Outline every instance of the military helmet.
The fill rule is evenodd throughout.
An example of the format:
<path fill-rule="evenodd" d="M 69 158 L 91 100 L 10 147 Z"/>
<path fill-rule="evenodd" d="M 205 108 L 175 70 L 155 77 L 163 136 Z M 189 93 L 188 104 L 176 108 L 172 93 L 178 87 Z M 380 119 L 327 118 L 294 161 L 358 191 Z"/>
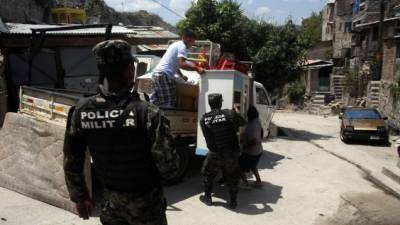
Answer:
<path fill-rule="evenodd" d="M 221 108 L 223 99 L 222 98 L 222 94 L 216 93 L 212 93 L 208 95 L 208 101 L 211 108 Z"/>
<path fill-rule="evenodd" d="M 92 50 L 95 56 L 97 64 L 99 65 L 124 64 L 128 64 L 134 61 L 137 61 L 135 57 L 132 56 L 131 48 L 130 44 L 123 40 L 109 40 L 98 43 Z"/>

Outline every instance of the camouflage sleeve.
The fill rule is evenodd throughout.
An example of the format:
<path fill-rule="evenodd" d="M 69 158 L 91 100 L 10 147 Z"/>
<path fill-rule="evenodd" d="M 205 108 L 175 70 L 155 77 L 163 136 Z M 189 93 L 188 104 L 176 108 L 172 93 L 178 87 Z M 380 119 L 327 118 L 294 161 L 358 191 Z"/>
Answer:
<path fill-rule="evenodd" d="M 64 154 L 63 162 L 64 164 L 64 171 L 67 188 L 69 192 L 71 200 L 75 203 L 90 199 L 89 193 L 86 184 L 83 170 L 85 159 L 86 143 L 80 138 L 76 128 L 76 114 L 72 108 L 69 114 L 68 119 L 65 135 L 63 152 Z"/>
<path fill-rule="evenodd" d="M 231 115 L 235 129 L 238 130 L 239 128 L 240 127 L 246 125 L 247 121 L 238 113 L 232 110 L 229 110 L 229 114 Z"/>
<path fill-rule="evenodd" d="M 148 124 L 148 132 L 152 144 L 151 151 L 154 160 L 160 174 L 164 179 L 168 179 L 172 178 L 177 172 L 179 168 L 179 156 L 177 153 L 175 146 L 173 142 L 173 138 L 170 133 L 169 120 L 163 116 L 161 114 L 156 106 L 150 104 L 148 108 L 148 119 L 147 117 Z"/>

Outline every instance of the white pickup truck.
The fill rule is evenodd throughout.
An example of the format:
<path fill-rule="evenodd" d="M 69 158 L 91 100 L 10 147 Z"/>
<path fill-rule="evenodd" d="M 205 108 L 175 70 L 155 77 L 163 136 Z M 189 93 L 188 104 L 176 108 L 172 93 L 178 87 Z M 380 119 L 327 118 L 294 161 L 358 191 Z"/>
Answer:
<path fill-rule="evenodd" d="M 272 118 L 273 109 L 267 92 L 261 84 L 256 82 L 251 82 L 248 76 L 233 70 L 212 70 L 206 72 L 202 77 L 200 85 L 180 84 L 177 85 L 177 96 L 178 107 L 175 109 L 162 109 L 162 113 L 170 120 L 171 131 L 181 159 L 181 170 L 171 182 L 176 182 L 182 179 L 193 155 L 205 155 L 205 151 L 199 151 L 200 148 L 204 149 L 204 139 L 198 126 L 199 119 L 205 111 L 209 110 L 207 100 L 206 102 L 207 93 L 214 92 L 219 92 L 223 94 L 224 102 L 224 107 L 231 108 L 233 103 L 240 104 L 243 116 L 250 105 L 254 105 L 259 110 L 262 123 L 264 137 L 268 136 L 269 130 L 269 125 Z M 86 95 L 85 93 L 65 90 L 22 86 L 20 90 L 20 100 L 19 113 L 27 115 L 41 121 L 58 124 L 64 126 L 70 109 L 78 100 Z M 150 92 L 150 90 L 145 88 L 152 80 L 142 79 L 137 79 L 138 91 Z M 245 82 L 240 85 L 237 84 L 239 76 Z"/>

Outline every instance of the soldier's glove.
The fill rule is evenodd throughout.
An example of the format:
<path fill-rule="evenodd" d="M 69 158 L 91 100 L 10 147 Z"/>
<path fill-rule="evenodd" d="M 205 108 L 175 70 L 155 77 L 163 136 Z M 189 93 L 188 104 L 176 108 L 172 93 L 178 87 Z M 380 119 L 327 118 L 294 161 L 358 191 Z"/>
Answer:
<path fill-rule="evenodd" d="M 85 219 L 83 220 L 88 220 L 90 215 L 91 215 L 92 211 L 94 207 L 94 206 L 91 200 L 85 200 L 85 201 L 77 203 L 76 204 L 76 208 L 78 212 L 80 218 Z"/>

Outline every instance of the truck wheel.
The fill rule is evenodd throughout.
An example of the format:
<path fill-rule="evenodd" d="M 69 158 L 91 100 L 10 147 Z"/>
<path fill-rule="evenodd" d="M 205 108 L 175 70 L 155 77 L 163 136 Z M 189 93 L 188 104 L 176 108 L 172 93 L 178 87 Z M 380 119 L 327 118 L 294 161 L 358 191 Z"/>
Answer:
<path fill-rule="evenodd" d="M 178 171 L 172 179 L 166 180 L 166 184 L 169 185 L 175 184 L 181 182 L 185 175 L 187 171 L 189 164 L 191 158 L 193 154 L 191 149 L 189 149 L 179 146 L 177 146 L 177 152 L 179 156 L 180 160 L 179 165 L 179 169 Z"/>

